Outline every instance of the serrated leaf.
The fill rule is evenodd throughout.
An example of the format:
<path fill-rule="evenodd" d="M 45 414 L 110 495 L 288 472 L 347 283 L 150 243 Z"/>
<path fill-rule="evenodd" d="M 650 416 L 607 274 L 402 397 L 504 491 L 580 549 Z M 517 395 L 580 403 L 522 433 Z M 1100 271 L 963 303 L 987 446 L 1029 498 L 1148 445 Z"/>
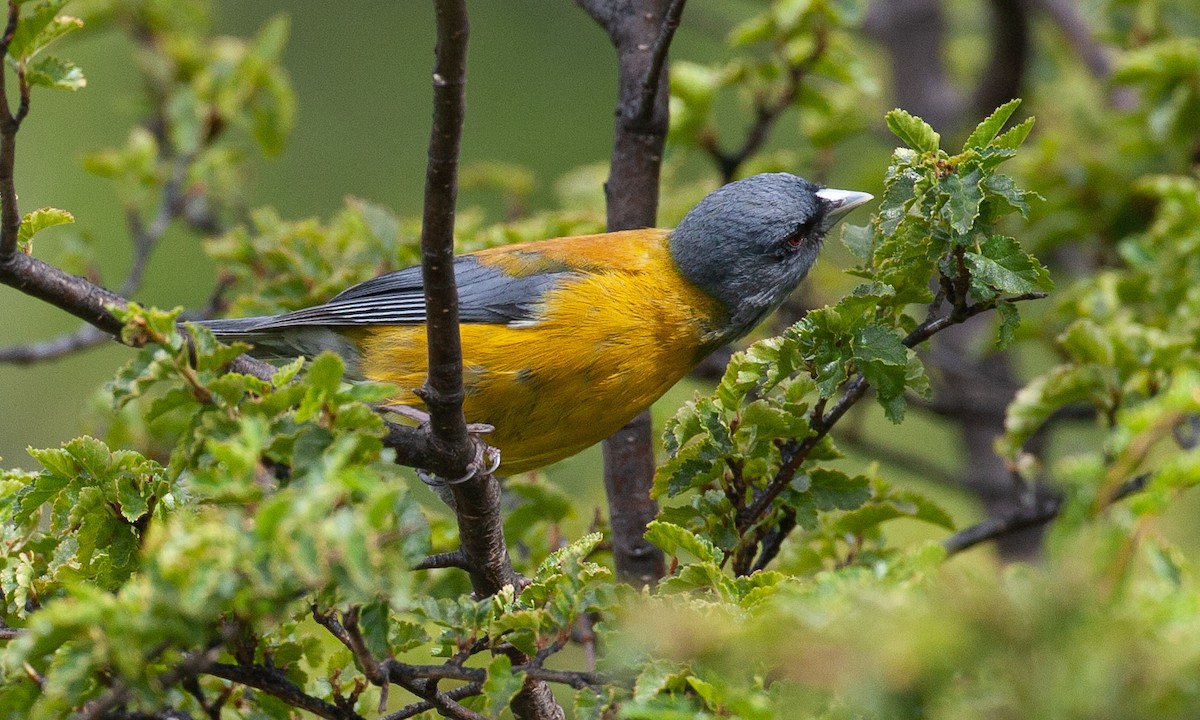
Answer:
<path fill-rule="evenodd" d="M 490 717 L 498 717 L 504 709 L 508 707 L 512 699 L 522 688 L 525 678 L 525 673 L 512 673 L 512 661 L 507 655 L 497 654 L 487 666 L 487 678 L 483 685 L 482 690 L 486 703 L 486 715 Z"/>
<path fill-rule="evenodd" d="M 26 58 L 38 52 L 41 35 L 47 31 L 62 8 L 66 5 L 68 0 L 39 0 L 37 3 L 24 3 L 19 21 L 8 47 L 8 55 L 14 58 Z M 50 40 L 58 36 L 50 29 Z"/>
<path fill-rule="evenodd" d="M 1022 145 L 1031 131 L 1035 121 L 1035 117 L 1030 117 L 998 137 L 991 143 L 991 147 L 1010 150 L 1016 150 Z"/>
<path fill-rule="evenodd" d="M 1052 285 L 1047 271 L 1036 259 L 1023 251 L 1015 239 L 1004 236 L 993 236 L 978 245 L 980 252 L 965 252 L 964 258 L 973 278 L 1003 293 L 1020 294 L 1051 289 Z"/>
<path fill-rule="evenodd" d="M 846 248 L 858 259 L 864 261 L 870 260 L 873 248 L 873 234 L 868 226 L 842 225 L 842 241 Z"/>
<path fill-rule="evenodd" d="M 912 115 L 901 109 L 894 109 L 886 114 L 886 123 L 891 132 L 912 148 L 921 152 L 930 153 L 938 151 L 940 142 L 940 136 L 930 125 L 920 118 Z"/>
<path fill-rule="evenodd" d="M 996 307 L 999 319 L 997 330 L 996 347 L 1001 350 L 1008 348 L 1014 340 L 1016 331 L 1020 323 L 1020 314 L 1016 305 L 1012 303 L 999 303 Z"/>
<path fill-rule="evenodd" d="M 859 329 L 856 333 L 854 340 L 854 357 L 860 364 L 877 363 L 896 366 L 905 366 L 908 360 L 907 351 L 902 339 L 896 332 L 884 326 L 876 324 L 870 324 Z"/>
<path fill-rule="evenodd" d="M 961 236 L 967 235 L 978 218 L 984 195 L 980 186 L 982 175 L 980 168 L 975 167 L 965 174 L 954 173 L 948 176 L 940 183 L 940 189 L 948 196 L 942 211 L 954 232 Z"/>
<path fill-rule="evenodd" d="M 26 72 L 26 78 L 30 85 L 75 91 L 86 87 L 87 81 L 81 68 L 69 61 L 63 60 L 54 56 L 43 56 L 29 63 Z"/>
<path fill-rule="evenodd" d="M 18 245 L 24 248 L 28 248 L 33 237 L 39 232 L 47 228 L 59 225 L 72 223 L 76 220 L 71 213 L 65 210 L 51 207 L 44 207 L 26 214 L 22 219 L 18 233 Z"/>
<path fill-rule="evenodd" d="M 963 150 L 974 149 L 981 149 L 989 145 L 1021 103 L 1021 99 L 1013 99 L 997 108 L 990 116 L 976 126 L 964 144 Z"/>
<path fill-rule="evenodd" d="M 861 475 L 852 477 L 840 471 L 826 468 L 815 468 L 808 473 L 811 481 L 809 491 L 817 508 L 822 511 L 839 510 L 852 510 L 859 507 L 871 497 L 869 479 Z"/>
<path fill-rule="evenodd" d="M 652 521 L 647 527 L 645 539 L 661 549 L 669 555 L 676 555 L 681 550 L 685 551 L 704 563 L 719 563 L 724 554 L 709 541 L 682 527 L 662 521 Z"/>

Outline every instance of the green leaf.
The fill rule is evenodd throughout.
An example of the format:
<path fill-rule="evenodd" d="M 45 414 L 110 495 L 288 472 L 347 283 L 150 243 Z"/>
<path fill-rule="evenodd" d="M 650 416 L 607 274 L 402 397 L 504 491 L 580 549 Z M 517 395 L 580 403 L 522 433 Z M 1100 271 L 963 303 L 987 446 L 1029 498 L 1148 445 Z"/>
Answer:
<path fill-rule="evenodd" d="M 964 144 L 963 150 L 974 149 L 981 149 L 991 143 L 1001 129 L 1021 103 L 1021 99 L 1013 99 L 998 108 L 987 118 L 976 126 Z"/>
<path fill-rule="evenodd" d="M 808 473 L 811 481 L 809 491 L 818 509 L 823 511 L 838 510 L 853 510 L 863 505 L 871 496 L 870 484 L 867 476 L 859 475 L 852 477 L 843 472 L 826 468 L 816 468 Z"/>
<path fill-rule="evenodd" d="M 891 132 L 912 148 L 921 152 L 932 153 L 938 150 L 941 136 L 925 121 L 901 109 L 894 109 L 886 114 L 886 123 Z"/>
<path fill-rule="evenodd" d="M 973 279 L 1003 293 L 1021 294 L 1052 289 L 1048 272 L 1036 259 L 1023 251 L 1015 239 L 1004 236 L 993 236 L 978 245 L 980 252 L 965 252 L 964 258 Z"/>
<path fill-rule="evenodd" d="M 908 360 L 907 349 L 904 345 L 901 336 L 891 329 L 880 324 L 871 324 L 863 327 L 857 332 L 854 341 L 854 357 L 860 364 L 879 363 L 895 366 L 905 366 Z"/>
<path fill-rule="evenodd" d="M 1031 131 L 1036 118 L 1031 117 L 1017 125 L 997 138 L 991 143 L 991 147 L 996 148 L 1010 150 L 1015 150 L 1021 146 Z"/>
<path fill-rule="evenodd" d="M 18 234 L 18 244 L 24 252 L 28 252 L 32 238 L 39 232 L 49 227 L 65 224 L 74 223 L 74 217 L 70 212 L 56 208 L 45 207 L 26 214 L 21 222 Z"/>
<path fill-rule="evenodd" d="M 1020 314 L 1016 305 L 1012 303 L 1000 303 L 995 307 L 1000 320 L 997 329 L 996 347 L 1001 350 L 1007 349 L 1014 340 L 1016 331 L 1020 323 Z"/>
<path fill-rule="evenodd" d="M 54 56 L 44 56 L 33 61 L 27 67 L 26 76 L 30 85 L 49 87 L 57 89 L 78 90 L 86 87 L 87 81 L 81 69 L 72 62 L 63 60 Z"/>
<path fill-rule="evenodd" d="M 647 527 L 645 539 L 661 549 L 668 555 L 677 555 L 680 550 L 687 552 L 702 562 L 711 563 L 719 563 L 724 554 L 708 540 L 682 527 L 662 521 L 652 521 Z"/>
<path fill-rule="evenodd" d="M 942 211 L 954 231 L 961 236 L 967 235 L 978 218 L 984 195 L 980 186 L 982 175 L 980 168 L 974 167 L 964 175 L 957 173 L 948 176 L 940 183 L 940 189 L 948 196 Z"/>
<path fill-rule="evenodd" d="M 485 714 L 490 717 L 498 717 L 504 709 L 508 707 L 512 699 L 522 688 L 525 678 L 525 673 L 512 673 L 512 661 L 507 655 L 497 654 L 487 666 L 487 678 L 482 688 L 483 694 L 486 700 L 486 709 Z"/>
<path fill-rule="evenodd" d="M 870 260 L 873 248 L 873 234 L 868 226 L 842 225 L 842 242 L 855 258 L 864 261 Z"/>
<path fill-rule="evenodd" d="M 27 58 L 33 55 L 45 44 L 42 40 L 44 31 L 51 40 L 71 30 L 56 30 L 49 27 L 56 22 L 57 13 L 67 4 L 68 0 L 41 0 L 33 3 L 25 3 L 21 9 L 20 19 L 8 48 L 8 55 L 16 59 Z M 81 25 L 77 19 L 64 17 L 62 21 L 73 21 Z"/>

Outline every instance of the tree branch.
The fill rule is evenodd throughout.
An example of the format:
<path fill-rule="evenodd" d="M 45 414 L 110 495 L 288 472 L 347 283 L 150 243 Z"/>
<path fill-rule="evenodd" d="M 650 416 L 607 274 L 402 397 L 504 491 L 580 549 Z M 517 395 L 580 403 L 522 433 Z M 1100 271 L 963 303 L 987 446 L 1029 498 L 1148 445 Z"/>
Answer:
<path fill-rule="evenodd" d="M 834 405 L 826 411 L 823 404 L 818 403 L 813 409 L 809 435 L 802 439 L 790 439 L 781 448 L 781 466 L 772 479 L 745 512 L 739 514 L 737 521 L 738 528 L 743 537 L 757 524 L 785 488 L 789 486 L 798 470 L 813 450 L 847 411 L 866 394 L 869 384 L 863 374 L 859 374 L 845 386 L 843 393 Z M 1046 293 L 1033 292 L 970 305 L 960 304 L 945 315 L 935 316 L 933 307 L 930 315 L 901 341 L 906 348 L 913 348 L 944 329 L 987 311 L 1002 303 L 1012 303 L 1045 297 Z M 756 565 L 764 565 L 772 558 L 760 557 Z M 749 571 L 750 565 L 734 569 Z M 774 542 L 776 553 L 782 542 Z M 755 537 L 752 544 L 756 544 L 762 537 Z"/>
<path fill-rule="evenodd" d="M 745 161 L 759 151 L 767 139 L 772 128 L 785 111 L 795 102 L 812 67 L 825 53 L 828 47 L 827 33 L 819 29 L 815 32 L 815 45 L 807 57 L 797 63 L 788 65 L 788 82 L 782 94 L 772 102 L 760 98 L 755 107 L 755 122 L 747 131 L 746 135 L 738 149 L 733 151 L 722 151 L 716 137 L 707 135 L 701 139 L 701 146 L 715 162 L 722 176 L 722 183 L 731 183 Z"/>
<path fill-rule="evenodd" d="M 1059 494 L 1037 499 L 1028 505 L 1006 515 L 989 518 L 975 525 L 955 533 L 943 540 L 942 544 L 948 555 L 954 555 L 984 542 L 1001 538 L 1006 535 L 1042 525 L 1058 517 L 1065 505 L 1063 498 Z M 1121 484 L 1107 499 L 1104 505 L 1106 507 L 1144 489 L 1149 482 L 1150 474 L 1146 473 L 1135 477 Z"/>
<path fill-rule="evenodd" d="M 609 177 L 605 185 L 608 231 L 653 227 L 657 222 L 659 179 L 668 122 L 668 90 L 666 57 L 674 30 L 670 25 L 678 23 L 684 3 L 676 0 L 669 6 L 666 0 L 627 0 L 623 2 L 605 2 L 601 0 L 576 0 L 609 35 L 618 56 L 618 97 Z M 643 539 L 646 526 L 658 513 L 657 503 L 650 498 L 654 466 L 650 415 L 644 412 L 604 442 L 605 484 L 612 524 L 614 561 L 619 578 L 636 585 L 653 584 L 665 574 L 664 553 Z M 653 89 L 652 102 L 647 102 L 647 89 Z"/>
<path fill-rule="evenodd" d="M 394 712 L 380 718 L 380 720 L 405 720 L 427 711 L 437 709 L 433 703 L 427 700 L 417 702 L 407 705 Z M 442 694 L 447 698 L 456 701 L 482 693 L 482 683 L 475 682 L 456 687 Z"/>
<path fill-rule="evenodd" d="M 430 415 L 429 425 L 434 445 L 456 466 L 466 471 L 473 458 L 472 445 L 463 415 L 462 359 L 457 292 L 454 273 L 454 229 L 459 149 L 465 109 L 466 56 L 469 27 L 465 0 L 435 0 L 437 27 L 436 59 L 433 74 L 433 118 L 428 151 L 421 239 L 422 275 L 427 313 L 428 376 L 421 393 Z M 461 477 L 461 471 L 449 477 Z"/>
<path fill-rule="evenodd" d="M 667 78 L 664 69 L 673 37 L 680 24 L 686 0 L 672 0 L 661 23 L 658 35 L 652 48 L 650 64 L 645 75 L 634 122 L 644 124 L 650 122 L 655 112 L 655 100 L 661 82 Z"/>
<path fill-rule="evenodd" d="M 29 106 L 29 91 L 22 71 L 19 77 L 20 89 L 20 106 L 16 116 L 11 112 L 7 97 L 7 73 L 5 68 L 0 68 L 0 265 L 5 264 L 16 252 L 21 219 L 18 208 L 14 177 L 16 135 Z M 19 8 L 15 0 L 7 0 L 8 16 L 4 34 L 0 39 L 0 58 L 5 57 L 19 23 Z"/>
<path fill-rule="evenodd" d="M 204 669 L 202 673 L 254 688 L 277 698 L 290 706 L 307 711 L 327 720 L 364 720 L 361 716 L 349 710 L 341 708 L 305 693 L 293 683 L 278 669 L 254 665 L 250 666 L 243 666 L 220 663 L 213 663 Z"/>

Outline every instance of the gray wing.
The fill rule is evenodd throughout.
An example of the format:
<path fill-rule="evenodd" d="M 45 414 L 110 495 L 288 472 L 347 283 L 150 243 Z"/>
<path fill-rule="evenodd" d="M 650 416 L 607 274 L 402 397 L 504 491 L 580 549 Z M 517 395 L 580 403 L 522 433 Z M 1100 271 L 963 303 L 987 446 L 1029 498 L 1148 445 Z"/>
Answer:
<path fill-rule="evenodd" d="M 380 276 L 351 287 L 324 304 L 275 316 L 205 322 L 218 336 L 253 335 L 289 328 L 421 324 L 427 319 L 420 266 L 415 266 Z M 535 308 L 546 291 L 559 283 L 573 279 L 578 274 L 567 271 L 552 272 L 514 278 L 497 268 L 480 264 L 473 256 L 463 256 L 455 260 L 455 274 L 460 303 L 460 321 L 468 323 L 516 323 L 532 319 Z"/>

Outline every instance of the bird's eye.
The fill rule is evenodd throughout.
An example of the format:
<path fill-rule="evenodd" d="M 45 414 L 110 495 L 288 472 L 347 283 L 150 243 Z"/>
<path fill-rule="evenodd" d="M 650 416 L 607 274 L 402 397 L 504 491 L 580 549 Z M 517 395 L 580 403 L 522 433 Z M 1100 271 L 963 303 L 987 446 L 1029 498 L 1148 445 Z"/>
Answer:
<path fill-rule="evenodd" d="M 816 224 L 815 220 L 811 219 L 799 224 L 794 231 L 787 236 L 786 243 L 790 248 L 799 248 L 803 242 L 811 236 Z"/>

